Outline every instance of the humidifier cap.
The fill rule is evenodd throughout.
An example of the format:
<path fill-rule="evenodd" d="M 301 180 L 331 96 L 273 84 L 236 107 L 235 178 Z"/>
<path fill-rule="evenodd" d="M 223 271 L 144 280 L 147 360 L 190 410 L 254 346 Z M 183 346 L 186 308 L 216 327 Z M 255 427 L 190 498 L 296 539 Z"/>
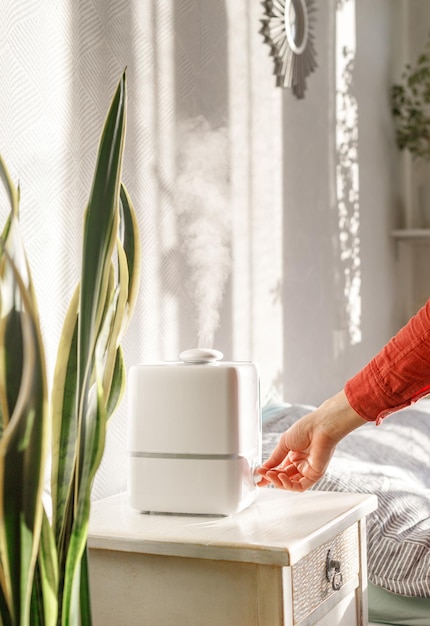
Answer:
<path fill-rule="evenodd" d="M 211 349 L 196 348 L 194 349 L 189 349 L 181 352 L 180 357 L 181 360 L 186 363 L 212 363 L 221 360 L 224 354 L 217 350 Z"/>

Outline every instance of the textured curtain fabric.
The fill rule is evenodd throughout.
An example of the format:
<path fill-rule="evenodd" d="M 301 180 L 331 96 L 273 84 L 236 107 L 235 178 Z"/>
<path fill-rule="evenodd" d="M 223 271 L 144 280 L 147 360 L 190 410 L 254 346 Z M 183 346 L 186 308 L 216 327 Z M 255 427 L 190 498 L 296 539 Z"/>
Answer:
<path fill-rule="evenodd" d="M 37 292 L 50 377 L 63 319 L 80 270 L 82 214 L 89 194 L 99 138 L 108 105 L 121 74 L 127 66 L 128 92 L 128 121 L 123 178 L 137 210 L 143 248 L 142 277 L 137 311 L 124 343 L 127 366 L 144 361 L 175 359 L 181 350 L 196 346 L 199 332 L 199 307 L 187 236 L 194 227 L 184 209 L 200 199 L 205 214 L 224 220 L 216 236 L 228 258 L 221 280 L 221 294 L 212 306 L 217 309 L 215 342 L 228 358 L 258 360 L 264 369 L 264 393 L 281 392 L 279 375 L 282 357 L 282 321 L 279 294 L 281 279 L 281 95 L 274 87 L 271 59 L 259 33 L 261 6 L 242 0 L 229 3 L 218 0 L 0 0 L 0 149 L 13 176 L 21 185 L 21 223 Z M 94 488 L 95 499 L 115 493 L 126 487 L 126 430 L 127 398 L 110 425 L 105 455 Z M 207 132 L 208 146 L 221 151 L 210 167 L 211 151 L 189 155 L 180 153 L 184 131 L 197 126 Z M 176 188 L 178 172 L 188 172 L 203 188 L 210 177 L 208 192 L 184 190 L 178 208 Z M 224 214 L 204 202 L 216 189 Z M 255 326 L 269 319 L 273 333 L 256 334 Z M 210 262 L 200 278 L 205 286 L 212 284 Z M 217 255 L 212 260 L 212 268 L 219 267 Z M 5 215 L 2 196 L 1 215 Z"/>

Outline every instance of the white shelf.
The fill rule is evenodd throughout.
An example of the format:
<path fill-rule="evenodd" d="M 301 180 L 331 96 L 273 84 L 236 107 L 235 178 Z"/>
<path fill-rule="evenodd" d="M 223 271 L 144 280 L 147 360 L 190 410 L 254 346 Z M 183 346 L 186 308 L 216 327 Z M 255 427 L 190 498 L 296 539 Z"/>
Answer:
<path fill-rule="evenodd" d="M 410 240 L 415 239 L 423 239 L 430 238 L 430 228 L 417 228 L 415 229 L 403 229 L 395 230 L 391 232 L 392 237 L 396 239 Z"/>

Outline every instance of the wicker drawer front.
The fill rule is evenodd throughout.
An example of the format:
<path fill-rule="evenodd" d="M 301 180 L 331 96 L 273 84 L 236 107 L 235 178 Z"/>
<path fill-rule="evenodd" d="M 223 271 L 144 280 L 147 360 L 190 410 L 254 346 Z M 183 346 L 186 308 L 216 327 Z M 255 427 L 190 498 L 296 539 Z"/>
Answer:
<path fill-rule="evenodd" d="M 294 623 L 298 623 L 329 597 L 337 592 L 327 579 L 326 570 L 327 554 L 330 549 L 331 558 L 340 562 L 340 571 L 342 575 L 342 585 L 346 583 L 359 573 L 359 540 L 358 525 L 355 524 L 339 534 L 332 540 L 323 544 L 313 551 L 292 567 L 293 607 Z"/>

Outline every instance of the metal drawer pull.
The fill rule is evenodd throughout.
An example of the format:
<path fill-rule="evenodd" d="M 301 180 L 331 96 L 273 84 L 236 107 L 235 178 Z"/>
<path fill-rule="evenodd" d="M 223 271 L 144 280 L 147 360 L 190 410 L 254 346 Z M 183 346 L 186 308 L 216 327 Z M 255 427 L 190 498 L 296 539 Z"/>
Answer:
<path fill-rule="evenodd" d="M 340 570 L 340 561 L 331 558 L 331 552 L 332 551 L 328 550 L 326 561 L 326 577 L 328 581 L 332 584 L 332 588 L 336 591 L 340 589 L 343 583 L 343 579 L 342 574 Z"/>

